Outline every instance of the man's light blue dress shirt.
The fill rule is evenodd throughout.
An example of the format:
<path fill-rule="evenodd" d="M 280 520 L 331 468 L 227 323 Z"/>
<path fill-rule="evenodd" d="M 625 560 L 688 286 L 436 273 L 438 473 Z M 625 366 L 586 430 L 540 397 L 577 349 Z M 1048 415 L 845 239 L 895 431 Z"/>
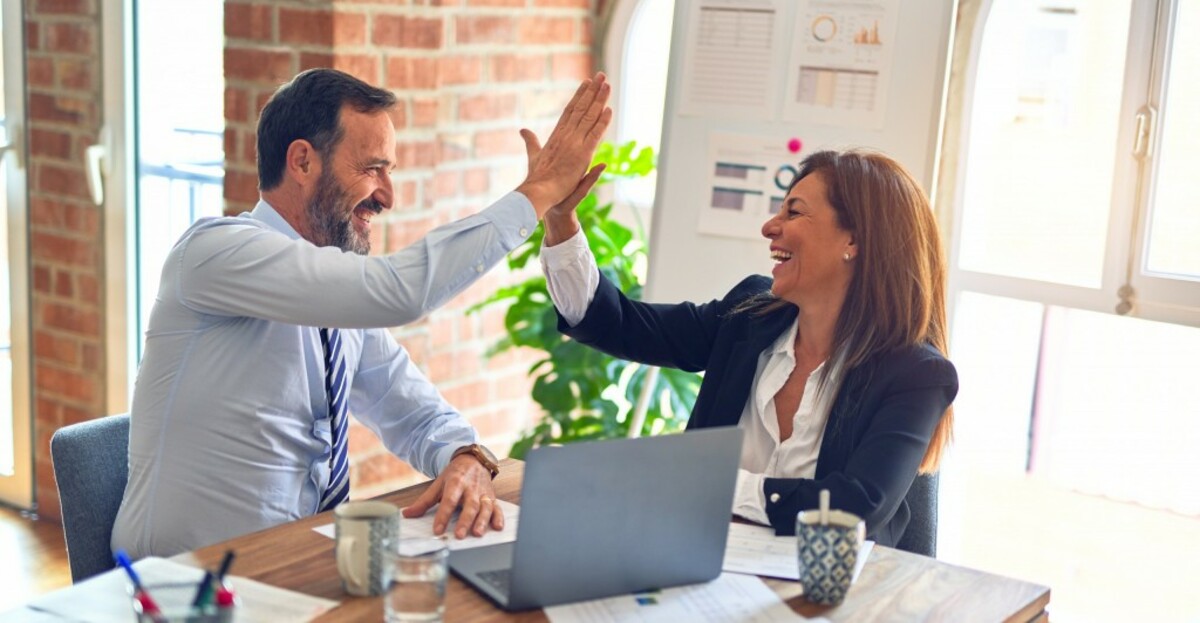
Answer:
<path fill-rule="evenodd" d="M 457 448 L 476 441 L 476 431 L 438 392 L 385 329 L 414 321 L 457 295 L 528 237 L 537 224 L 535 212 L 525 196 L 514 191 L 480 213 L 436 229 L 411 246 L 392 255 L 366 257 L 308 243 L 269 205 L 261 200 L 250 214 L 197 221 L 178 241 L 168 256 L 150 321 L 132 404 L 128 483 L 113 531 L 112 548 L 123 548 L 133 556 L 167 556 L 313 514 L 328 482 L 331 433 L 318 327 L 340 327 L 350 384 L 349 411 L 379 436 L 388 449 L 431 478 L 441 471 Z"/>

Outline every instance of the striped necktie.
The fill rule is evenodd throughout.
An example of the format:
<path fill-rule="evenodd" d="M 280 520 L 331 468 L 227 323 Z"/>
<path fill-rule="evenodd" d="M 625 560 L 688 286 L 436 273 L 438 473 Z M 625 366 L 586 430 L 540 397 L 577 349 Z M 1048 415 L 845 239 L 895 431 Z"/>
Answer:
<path fill-rule="evenodd" d="M 329 417 L 333 419 L 331 428 L 332 434 L 332 447 L 329 484 L 321 499 L 319 512 L 330 510 L 348 498 L 349 485 L 347 447 L 347 384 L 345 363 L 342 354 L 339 330 L 322 328 L 319 332 L 325 356 L 325 384 L 329 408 Z"/>

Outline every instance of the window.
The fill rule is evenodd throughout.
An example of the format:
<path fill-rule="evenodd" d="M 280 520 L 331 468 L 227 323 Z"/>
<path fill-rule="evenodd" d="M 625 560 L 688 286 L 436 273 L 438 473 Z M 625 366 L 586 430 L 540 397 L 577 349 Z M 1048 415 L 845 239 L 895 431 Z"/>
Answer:
<path fill-rule="evenodd" d="M 104 185 L 106 273 L 127 276 L 125 280 L 111 279 L 106 286 L 108 413 L 126 411 L 143 348 L 144 336 L 166 255 L 183 231 L 201 216 L 219 216 L 223 210 L 224 89 L 223 72 L 224 23 L 222 2 L 211 0 L 176 3 L 122 2 L 103 14 L 104 41 L 105 131 L 102 140 L 106 166 Z"/>
<path fill-rule="evenodd" d="M 1200 46 L 1189 37 L 1200 25 L 1200 4 L 1187 0 L 983 0 L 972 32 L 960 32 L 956 55 L 968 57 L 961 90 L 963 139 L 948 149 L 959 159 L 952 194 L 951 266 L 952 353 L 962 384 L 956 407 L 956 440 L 942 477 L 939 555 L 953 562 L 1052 585 L 1056 617 L 1068 620 L 1108 621 L 1126 611 L 1120 597 L 1141 590 L 1172 593 L 1154 581 L 1138 587 L 1125 557 L 1136 556 L 1150 568 L 1179 568 L 1186 561 L 1174 552 L 1200 547 L 1200 494 L 1180 476 L 1200 473 L 1198 409 L 1188 380 L 1200 374 L 1200 211 L 1194 198 L 1200 193 L 1200 89 L 1192 78 L 1200 72 Z M 1161 600 L 1142 616 L 1160 621 L 1190 613 L 1183 582 L 1173 585 L 1180 597 Z"/>
<path fill-rule="evenodd" d="M 614 5 L 605 48 L 606 69 L 613 77 L 615 88 L 616 143 L 636 141 L 638 145 L 650 147 L 658 154 L 660 145 L 674 7 L 675 0 L 614 0 Z M 639 208 L 648 208 L 653 204 L 656 186 L 656 174 L 644 178 L 619 181 L 616 190 L 618 200 Z"/>

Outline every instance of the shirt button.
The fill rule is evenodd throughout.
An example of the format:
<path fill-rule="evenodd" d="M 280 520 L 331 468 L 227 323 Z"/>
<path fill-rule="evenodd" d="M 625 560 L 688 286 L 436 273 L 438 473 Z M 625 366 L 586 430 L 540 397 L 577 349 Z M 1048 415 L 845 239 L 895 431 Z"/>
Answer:
<path fill-rule="evenodd" d="M 523 237 L 528 236 L 529 232 L 527 228 L 523 227 L 519 230 L 519 234 Z"/>
<path fill-rule="evenodd" d="M 771 503 L 778 503 L 778 502 L 780 498 L 780 494 L 778 493 L 772 493 L 769 499 Z"/>
<path fill-rule="evenodd" d="M 484 271 L 484 267 L 481 263 L 475 267 L 477 273 L 481 273 Z"/>

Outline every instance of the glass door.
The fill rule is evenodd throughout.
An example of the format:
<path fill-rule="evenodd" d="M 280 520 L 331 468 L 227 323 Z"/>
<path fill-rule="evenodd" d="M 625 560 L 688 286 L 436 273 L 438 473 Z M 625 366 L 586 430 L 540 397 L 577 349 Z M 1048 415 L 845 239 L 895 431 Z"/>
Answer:
<path fill-rule="evenodd" d="M 0 104 L 0 203 L 7 218 L 0 219 L 0 502 L 25 509 L 33 506 L 29 356 L 28 316 L 29 312 L 27 245 L 27 212 L 23 138 L 25 125 L 22 2 L 4 2 L 0 18 L 0 91 L 4 92 Z"/>
<path fill-rule="evenodd" d="M 109 412 L 126 411 L 144 342 L 144 336 L 166 255 L 183 231 L 200 217 L 221 215 L 223 207 L 224 122 L 224 3 L 220 0 L 173 0 L 169 2 L 119 0 L 112 11 L 104 12 L 105 140 L 106 272 L 125 279 L 110 279 L 107 287 Z"/>

